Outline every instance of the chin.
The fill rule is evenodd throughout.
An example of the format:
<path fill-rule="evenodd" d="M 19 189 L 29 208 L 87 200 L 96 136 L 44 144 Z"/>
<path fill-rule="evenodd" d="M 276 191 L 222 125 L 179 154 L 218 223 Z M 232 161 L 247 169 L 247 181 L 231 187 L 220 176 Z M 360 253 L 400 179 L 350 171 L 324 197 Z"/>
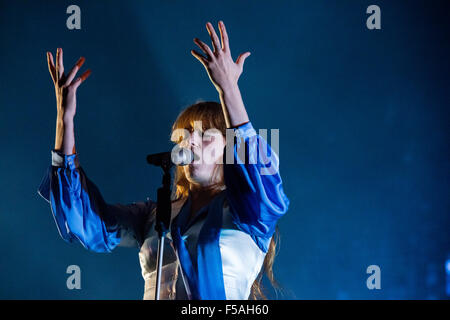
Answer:
<path fill-rule="evenodd" d="M 188 172 L 185 172 L 186 177 L 189 182 L 191 183 L 200 184 L 204 182 L 205 180 L 205 178 L 197 172 L 196 168 L 191 164 L 189 167 Z"/>

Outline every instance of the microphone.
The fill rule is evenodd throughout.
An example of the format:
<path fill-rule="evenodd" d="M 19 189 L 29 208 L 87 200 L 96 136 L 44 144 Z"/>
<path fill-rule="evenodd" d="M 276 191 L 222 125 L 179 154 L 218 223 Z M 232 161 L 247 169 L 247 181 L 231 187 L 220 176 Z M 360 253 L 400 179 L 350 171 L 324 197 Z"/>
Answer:
<path fill-rule="evenodd" d="M 171 151 L 152 154 L 147 155 L 147 162 L 150 164 L 161 167 L 169 167 L 175 165 L 185 166 L 191 163 L 194 157 L 193 153 L 190 149 L 182 148 L 175 148 Z"/>

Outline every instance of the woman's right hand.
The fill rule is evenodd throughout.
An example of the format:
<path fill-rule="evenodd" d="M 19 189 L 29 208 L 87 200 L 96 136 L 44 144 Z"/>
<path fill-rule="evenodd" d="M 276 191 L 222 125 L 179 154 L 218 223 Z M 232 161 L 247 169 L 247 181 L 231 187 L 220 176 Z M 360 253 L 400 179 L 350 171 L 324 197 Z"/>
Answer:
<path fill-rule="evenodd" d="M 47 52 L 47 59 L 49 71 L 53 81 L 55 89 L 57 104 L 57 113 L 59 119 L 65 119 L 69 120 L 74 118 L 76 111 L 76 91 L 80 84 L 90 75 L 91 71 L 89 70 L 85 71 L 81 76 L 74 80 L 76 74 L 84 63 L 85 59 L 84 57 L 80 57 L 67 76 L 64 74 L 63 55 L 63 49 L 58 47 L 56 55 L 56 66 L 55 66 L 51 52 Z"/>
<path fill-rule="evenodd" d="M 76 74 L 84 62 L 85 60 L 82 56 L 71 70 L 67 76 L 64 74 L 63 55 L 62 49 L 58 47 L 56 58 L 56 67 L 54 63 L 52 54 L 47 51 L 47 59 L 49 71 L 53 81 L 55 89 L 57 105 L 57 118 L 55 144 L 54 149 L 62 152 L 67 155 L 76 153 L 75 147 L 74 128 L 73 122 L 76 111 L 76 91 L 80 84 L 90 75 L 91 71 L 89 70 L 85 71 L 81 76 L 74 80 Z"/>

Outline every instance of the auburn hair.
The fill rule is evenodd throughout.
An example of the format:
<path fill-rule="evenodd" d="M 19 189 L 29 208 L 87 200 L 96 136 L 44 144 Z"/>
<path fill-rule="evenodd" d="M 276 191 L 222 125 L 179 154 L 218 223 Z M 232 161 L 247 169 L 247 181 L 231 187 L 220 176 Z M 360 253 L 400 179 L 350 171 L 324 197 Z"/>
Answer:
<path fill-rule="evenodd" d="M 203 131 L 209 129 L 214 128 L 220 131 L 225 138 L 226 136 L 226 122 L 221 104 L 213 101 L 204 101 L 200 100 L 195 103 L 182 110 L 175 121 L 172 126 L 171 140 L 176 143 L 180 141 L 172 139 L 174 130 L 183 129 L 190 131 L 194 128 L 194 121 L 201 121 Z M 261 270 L 251 287 L 250 299 L 256 300 L 259 299 L 267 299 L 262 283 L 262 278 L 266 275 L 274 289 L 280 289 L 280 286 L 275 279 L 273 269 L 274 261 L 279 241 L 279 232 L 277 227 L 269 245 Z M 177 166 L 174 181 L 174 185 L 172 199 L 174 201 L 179 201 L 188 197 L 189 193 L 189 182 L 186 177 L 182 166 Z M 223 164 L 217 164 L 213 176 L 220 175 L 216 181 L 220 181 L 214 186 L 218 193 L 225 188 L 223 176 Z"/>

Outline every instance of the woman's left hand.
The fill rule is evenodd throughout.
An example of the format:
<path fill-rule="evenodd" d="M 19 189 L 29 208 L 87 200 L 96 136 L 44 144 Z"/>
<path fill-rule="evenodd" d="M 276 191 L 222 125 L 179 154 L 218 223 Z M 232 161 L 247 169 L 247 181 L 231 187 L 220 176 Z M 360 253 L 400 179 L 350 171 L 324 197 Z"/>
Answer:
<path fill-rule="evenodd" d="M 250 51 L 240 54 L 235 63 L 231 56 L 227 32 L 222 21 L 219 21 L 219 27 L 222 45 L 220 45 L 219 39 L 211 23 L 209 22 L 205 25 L 211 38 L 214 51 L 213 51 L 203 42 L 197 38 L 194 38 L 194 41 L 206 55 L 206 57 L 194 50 L 191 50 L 191 54 L 201 62 L 207 71 L 210 79 L 218 91 L 222 92 L 228 88 L 237 85 L 238 79 L 242 73 L 245 59 L 250 55 Z"/>

